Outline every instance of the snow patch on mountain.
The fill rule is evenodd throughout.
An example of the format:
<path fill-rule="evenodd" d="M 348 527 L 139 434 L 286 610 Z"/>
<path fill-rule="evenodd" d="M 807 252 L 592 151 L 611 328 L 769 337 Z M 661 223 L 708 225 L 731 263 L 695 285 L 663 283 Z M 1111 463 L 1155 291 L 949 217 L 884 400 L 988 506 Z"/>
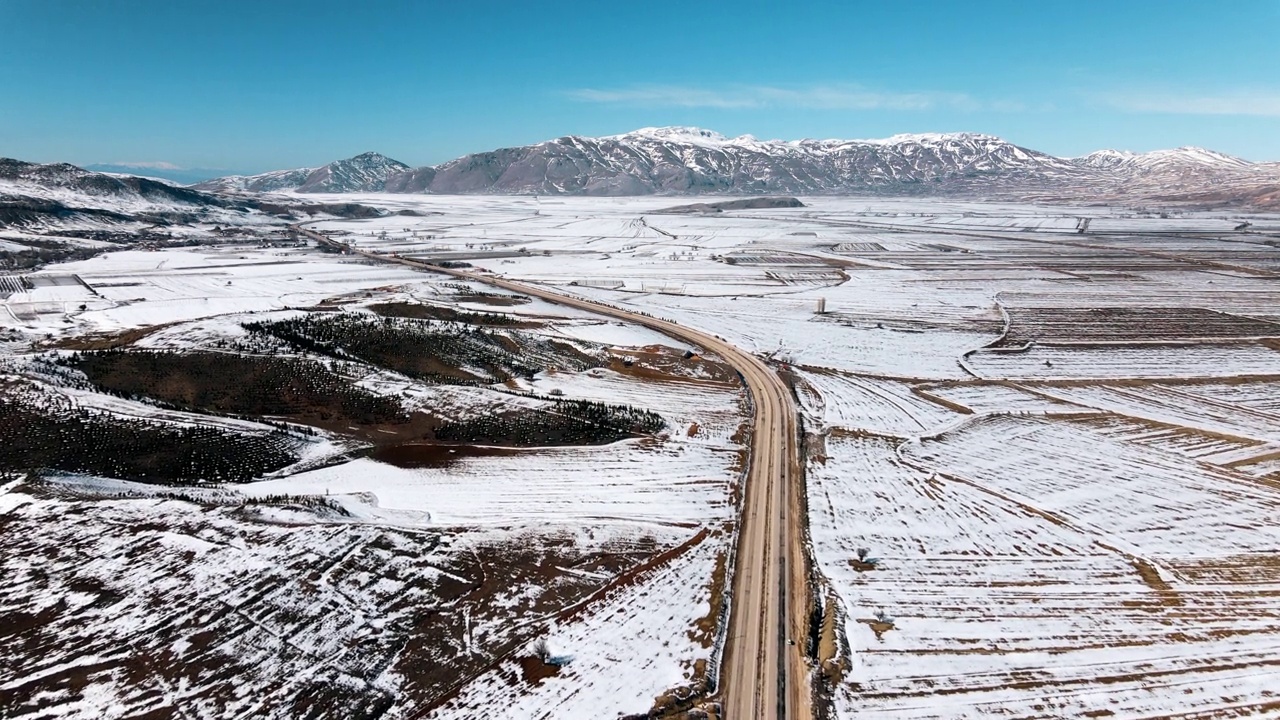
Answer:
<path fill-rule="evenodd" d="M 722 145 L 733 141 L 731 139 L 717 132 L 700 128 L 687 126 L 670 126 L 666 127 L 645 127 L 623 134 L 599 138 L 603 140 L 630 141 L 643 140 L 651 140 L 692 144 L 713 145 Z M 751 136 L 742 136 L 742 138 L 750 138 L 754 140 Z"/>
<path fill-rule="evenodd" d="M 1200 147 L 1188 146 L 1170 150 L 1160 150 L 1134 155 L 1129 162 L 1136 167 L 1148 168 L 1175 167 L 1199 167 L 1215 169 L 1240 169 L 1248 167 L 1252 164 L 1242 159 Z"/>
<path fill-rule="evenodd" d="M 1090 153 L 1086 155 L 1070 159 L 1076 164 L 1082 167 L 1106 170 L 1122 165 L 1135 157 L 1137 153 L 1121 150 L 1105 149 Z"/>

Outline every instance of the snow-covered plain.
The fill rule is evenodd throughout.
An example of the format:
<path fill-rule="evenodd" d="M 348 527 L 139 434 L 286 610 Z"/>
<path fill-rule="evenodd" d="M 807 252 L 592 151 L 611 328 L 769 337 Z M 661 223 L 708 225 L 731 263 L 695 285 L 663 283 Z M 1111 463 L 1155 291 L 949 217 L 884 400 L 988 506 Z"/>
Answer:
<path fill-rule="evenodd" d="M 1262 319 L 1280 314 L 1273 232 L 1235 232 L 1239 218 L 1230 211 L 1183 212 L 1168 218 L 1122 208 L 863 198 L 804 198 L 807 207 L 685 215 L 657 213 L 680 199 L 308 195 L 418 213 L 367 220 L 326 220 L 312 225 L 369 251 L 470 263 L 483 271 L 658 315 L 709 331 L 770 359 L 794 381 L 807 432 L 809 513 L 816 565 L 833 592 L 848 649 L 830 660 L 844 668 L 830 693 L 837 717 L 1143 717 L 1274 713 L 1280 653 L 1280 568 L 1274 561 L 1280 454 L 1280 346 L 1275 338 L 1227 337 L 1151 342 L 1136 333 L 1093 345 L 1042 338 L 1025 348 L 993 350 L 1019 308 L 1193 308 Z M 601 369 L 541 375 L 517 389 L 638 405 L 661 412 L 669 423 L 665 440 L 460 459 L 445 468 L 393 468 L 366 458 L 237 487 L 246 496 L 308 493 L 341 498 L 356 516 L 342 525 L 525 537 L 541 528 L 573 535 L 584 547 L 645 533 L 671 549 L 730 518 L 742 408 L 735 390 L 695 376 L 649 382 Z M 634 348 L 670 342 L 652 333 L 540 302 L 500 307 L 447 299 L 452 290 L 415 272 L 302 249 L 208 248 L 114 254 L 41 272 L 79 276 L 95 289 L 51 284 L 9 297 L 0 321 L 27 339 L 170 324 L 139 341 L 153 347 L 197 346 L 235 332 L 237 313 L 280 313 L 334 299 L 405 298 L 553 320 L 537 332 L 575 342 Z M 711 651 L 686 636 L 705 608 L 714 562 L 728 540 L 715 533 L 577 613 L 545 621 L 552 651 L 573 661 L 538 685 L 521 680 L 517 654 L 471 676 L 436 717 L 597 717 L 644 711 L 658 693 L 690 679 L 689 667 Z M 427 389 L 395 375 L 370 374 L 363 385 L 462 414 L 495 408 L 497 388 Z M 852 563 L 860 547 L 879 559 L 874 568 Z M 379 682 L 392 689 L 405 680 L 388 671 Z M 1076 234 L 1082 217 L 1103 235 Z M 1255 227 L 1276 227 L 1276 217 L 1253 216 Z M 895 618 L 888 628 L 874 617 L 880 610 Z"/>
<path fill-rule="evenodd" d="M 86 517 L 46 537 L 33 533 L 28 556 L 55 542 L 99 559 L 35 582 L 33 565 L 6 553 L 3 613 L 46 613 L 50 639 L 83 624 L 107 647 L 157 648 L 163 637 L 167 662 L 182 668 L 186 647 L 201 646 L 189 662 L 219 662 L 234 670 L 234 684 L 217 678 L 187 680 L 179 690 L 166 673 L 146 672 L 135 683 L 126 654 L 98 652 L 92 642 L 47 650 L 38 662 L 16 646 L 6 649 L 4 714 L 110 718 L 186 705 L 198 714 L 286 717 L 316 683 L 336 683 L 352 705 L 324 710 L 326 718 L 387 701 L 396 713 L 412 715 L 449 689 L 416 679 L 396 643 L 424 643 L 411 632 L 425 612 L 468 627 L 465 646 L 423 647 L 453 683 L 486 673 L 487 657 L 513 663 L 528 636 L 548 635 L 574 657 L 549 694 L 532 686 L 518 713 L 553 713 L 568 693 L 583 715 L 646 711 L 660 694 L 704 676 L 713 646 L 689 635 L 711 610 L 708 593 L 728 548 L 732 490 L 739 477 L 745 407 L 740 388 L 719 370 L 705 370 L 671 339 L 643 328 L 521 297 L 515 305 L 474 293 L 450 278 L 308 250 L 243 245 L 121 252 L 49 267 L 29 276 L 32 286 L 5 299 L 5 331 L 25 340 L 7 346 L 6 370 L 73 406 L 178 425 L 203 424 L 261 433 L 258 423 L 184 413 L 90 391 L 40 376 L 26 341 L 98 338 L 138 330 L 134 345 L 150 350 L 226 352 L 227 343 L 245 339 L 242 323 L 299 317 L 315 306 L 359 308 L 374 302 L 423 302 L 464 311 L 506 313 L 533 324 L 527 331 L 606 358 L 666 352 L 681 373 L 629 375 L 604 367 L 581 372 L 559 369 L 494 387 L 430 385 L 390 371 L 351 366 L 357 385 L 450 421 L 548 403 L 509 391 L 628 405 L 661 413 L 668 426 L 659 436 L 592 447 L 534 448 L 460 459 L 444 467 L 400 468 L 367 458 L 343 459 L 357 444 L 324 436 L 302 443 L 302 461 L 266 479 L 221 490 L 156 488 L 106 479 L 70 478 L 34 488 L 7 482 L 0 494 L 14 533 L 70 511 Z M 485 566 L 537 575 L 487 590 L 481 605 L 463 604 L 445 578 L 485 577 Z M 291 587 L 299 599 L 227 593 L 249 576 Z M 346 570 L 356 576 L 316 588 L 298 568 L 335 565 Z M 155 592 L 167 592 L 175 609 L 196 616 L 190 623 L 151 617 Z M 280 495 L 323 497 L 344 515 L 278 505 Z M 672 560 L 633 575 L 626 559 L 660 556 L 680 547 Z M 395 568 L 370 569 L 388 542 L 402 550 Z M 198 620 L 226 606 L 250 620 L 239 624 Z M 601 678 L 616 677 L 622 662 L 631 679 L 625 697 Z M 208 633 L 239 632 L 242 640 L 203 647 Z M 115 615 L 101 615 L 93 604 L 124 597 Z M 85 694 L 67 683 L 82 667 L 90 679 Z M 554 561 L 524 558 L 529 549 L 543 547 Z M 134 526 L 162 528 L 152 533 L 122 530 Z M 140 552 L 154 556 L 144 567 L 136 564 Z M 647 659 L 620 653 L 620 642 Z"/>
<path fill-rule="evenodd" d="M 307 251 L 232 246 L 194 249 L 180 248 L 157 251 L 126 251 L 104 254 L 88 260 L 60 264 L 29 275 L 38 287 L 10 297 L 4 302 L 10 313 L 0 314 L 0 327 L 8 326 L 27 333 L 83 334 L 109 332 L 199 319 L 217 315 L 310 306 L 325 299 L 349 293 L 420 280 L 422 275 L 396 266 L 378 265 Z M 86 284 L 46 285 L 38 282 L 44 276 L 63 277 L 78 276 Z"/>

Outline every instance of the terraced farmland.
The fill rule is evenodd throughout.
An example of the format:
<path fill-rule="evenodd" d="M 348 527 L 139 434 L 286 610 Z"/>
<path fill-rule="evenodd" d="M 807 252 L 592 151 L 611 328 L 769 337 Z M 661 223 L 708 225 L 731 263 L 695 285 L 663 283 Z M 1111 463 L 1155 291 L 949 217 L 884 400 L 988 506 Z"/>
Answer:
<path fill-rule="evenodd" d="M 1012 347 L 1024 345 L 1029 342 L 1057 344 L 1083 344 L 1103 342 L 1120 342 L 1135 343 L 1157 341 L 1207 339 L 1211 340 L 1280 337 L 1280 324 L 1268 321 L 1199 308 L 1158 308 L 1112 307 L 1081 308 L 1015 307 L 1009 309 L 1010 329 L 998 346 Z"/>

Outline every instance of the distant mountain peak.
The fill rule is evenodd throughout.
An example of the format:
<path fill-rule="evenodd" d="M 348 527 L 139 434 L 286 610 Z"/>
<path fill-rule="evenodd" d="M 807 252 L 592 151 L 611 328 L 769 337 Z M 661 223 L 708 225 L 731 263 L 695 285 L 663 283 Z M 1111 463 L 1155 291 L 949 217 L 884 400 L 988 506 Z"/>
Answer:
<path fill-rule="evenodd" d="M 950 143 L 1007 143 L 1002 139 L 992 135 L 969 132 L 937 133 L 911 133 L 897 134 L 886 138 L 847 140 L 822 140 L 806 139 L 790 141 L 782 140 L 760 140 L 749 134 L 731 137 L 709 129 L 689 126 L 642 127 L 626 133 L 601 137 L 596 140 L 627 141 L 643 140 L 698 145 L 756 145 L 779 146 L 806 144 L 845 144 L 900 145 L 908 144 L 935 145 Z"/>
<path fill-rule="evenodd" d="M 1195 146 L 1185 146 L 1177 148 L 1137 153 L 1129 151 L 1108 149 L 1096 151 L 1071 160 L 1078 166 L 1101 170 L 1125 170 L 1133 172 L 1208 172 L 1238 170 L 1246 170 L 1255 164 L 1237 157 Z"/>
<path fill-rule="evenodd" d="M 856 141 L 865 143 L 883 145 L 922 144 L 927 145 L 933 145 L 949 143 L 986 142 L 1008 143 L 1004 140 L 996 136 L 986 134 L 969 132 L 954 132 L 950 133 L 907 133 L 897 134 L 881 139 L 869 139 Z"/>
<path fill-rule="evenodd" d="M 601 139 L 623 139 L 646 138 L 656 140 L 678 142 L 703 142 L 720 143 L 727 142 L 729 138 L 715 131 L 691 126 L 666 126 L 662 127 L 646 127 L 637 129 L 621 135 L 610 136 Z"/>
<path fill-rule="evenodd" d="M 1072 162 L 1082 167 L 1104 170 L 1112 169 L 1132 160 L 1137 154 L 1129 151 L 1110 149 L 1104 149 L 1071 159 Z"/>
<path fill-rule="evenodd" d="M 268 172 L 249 176 L 230 176 L 211 180 L 194 185 L 196 189 L 226 192 L 269 192 L 292 191 L 307 193 L 379 192 L 385 190 L 388 177 L 411 170 L 409 166 L 380 153 L 370 151 L 342 160 L 335 161 L 321 167 Z"/>
<path fill-rule="evenodd" d="M 1126 150 L 1112 149 L 1102 149 L 1074 159 L 1094 158 L 1103 159 L 1103 158 L 1128 159 L 1136 156 L 1138 153 Z"/>
<path fill-rule="evenodd" d="M 1183 146 L 1172 150 L 1159 150 L 1141 154 L 1136 157 L 1157 160 L 1166 159 L 1211 166 L 1241 167 L 1253 164 L 1240 158 L 1197 146 Z"/>

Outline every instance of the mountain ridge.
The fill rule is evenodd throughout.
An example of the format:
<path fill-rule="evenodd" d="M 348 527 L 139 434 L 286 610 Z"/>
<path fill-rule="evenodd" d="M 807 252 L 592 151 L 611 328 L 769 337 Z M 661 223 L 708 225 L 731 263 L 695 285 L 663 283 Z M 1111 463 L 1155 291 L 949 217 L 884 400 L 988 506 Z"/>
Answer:
<path fill-rule="evenodd" d="M 110 174 L 143 177 L 184 185 L 190 185 L 225 176 L 229 172 L 225 169 L 220 170 L 201 168 L 182 168 L 163 163 L 92 163 L 80 167 L 89 171 Z"/>
<path fill-rule="evenodd" d="M 271 192 L 286 190 L 308 193 L 380 192 L 384 189 L 388 175 L 411 170 L 410 166 L 375 152 L 366 152 L 353 157 L 332 162 L 320 167 L 280 170 L 252 175 L 234 175 L 211 179 L 190 186 L 198 190 L 214 192 Z"/>
<path fill-rule="evenodd" d="M 568 135 L 536 143 L 469 154 L 435 165 L 414 168 L 378 153 L 366 153 L 318 167 L 218 178 L 190 186 L 197 190 L 235 194 L 273 192 L 320 193 L 542 194 L 587 196 L 776 194 L 797 195 L 863 194 L 919 196 L 1021 197 L 1037 199 L 1118 199 L 1222 196 L 1225 200 L 1272 196 L 1266 189 L 1280 185 L 1280 163 L 1255 163 L 1211 150 L 1191 146 L 1143 153 L 1105 149 L 1078 157 L 1060 157 L 1011 143 L 997 136 L 976 132 L 900 134 L 878 139 L 839 139 L 763 140 L 747 134 L 732 138 L 711 130 L 689 126 L 643 127 L 621 134 L 596 137 Z"/>
<path fill-rule="evenodd" d="M 144 176 L 99 172 L 64 163 L 41 164 L 0 157 L 0 230 L 12 229 L 36 232 L 61 230 L 100 231 L 127 233 L 145 228 L 198 223 L 223 224 L 260 224 L 313 217 L 319 213 L 343 217 L 369 217 L 385 214 L 383 210 L 347 201 L 325 203 L 275 197 L 247 193 L 237 194 L 210 192 Z"/>

